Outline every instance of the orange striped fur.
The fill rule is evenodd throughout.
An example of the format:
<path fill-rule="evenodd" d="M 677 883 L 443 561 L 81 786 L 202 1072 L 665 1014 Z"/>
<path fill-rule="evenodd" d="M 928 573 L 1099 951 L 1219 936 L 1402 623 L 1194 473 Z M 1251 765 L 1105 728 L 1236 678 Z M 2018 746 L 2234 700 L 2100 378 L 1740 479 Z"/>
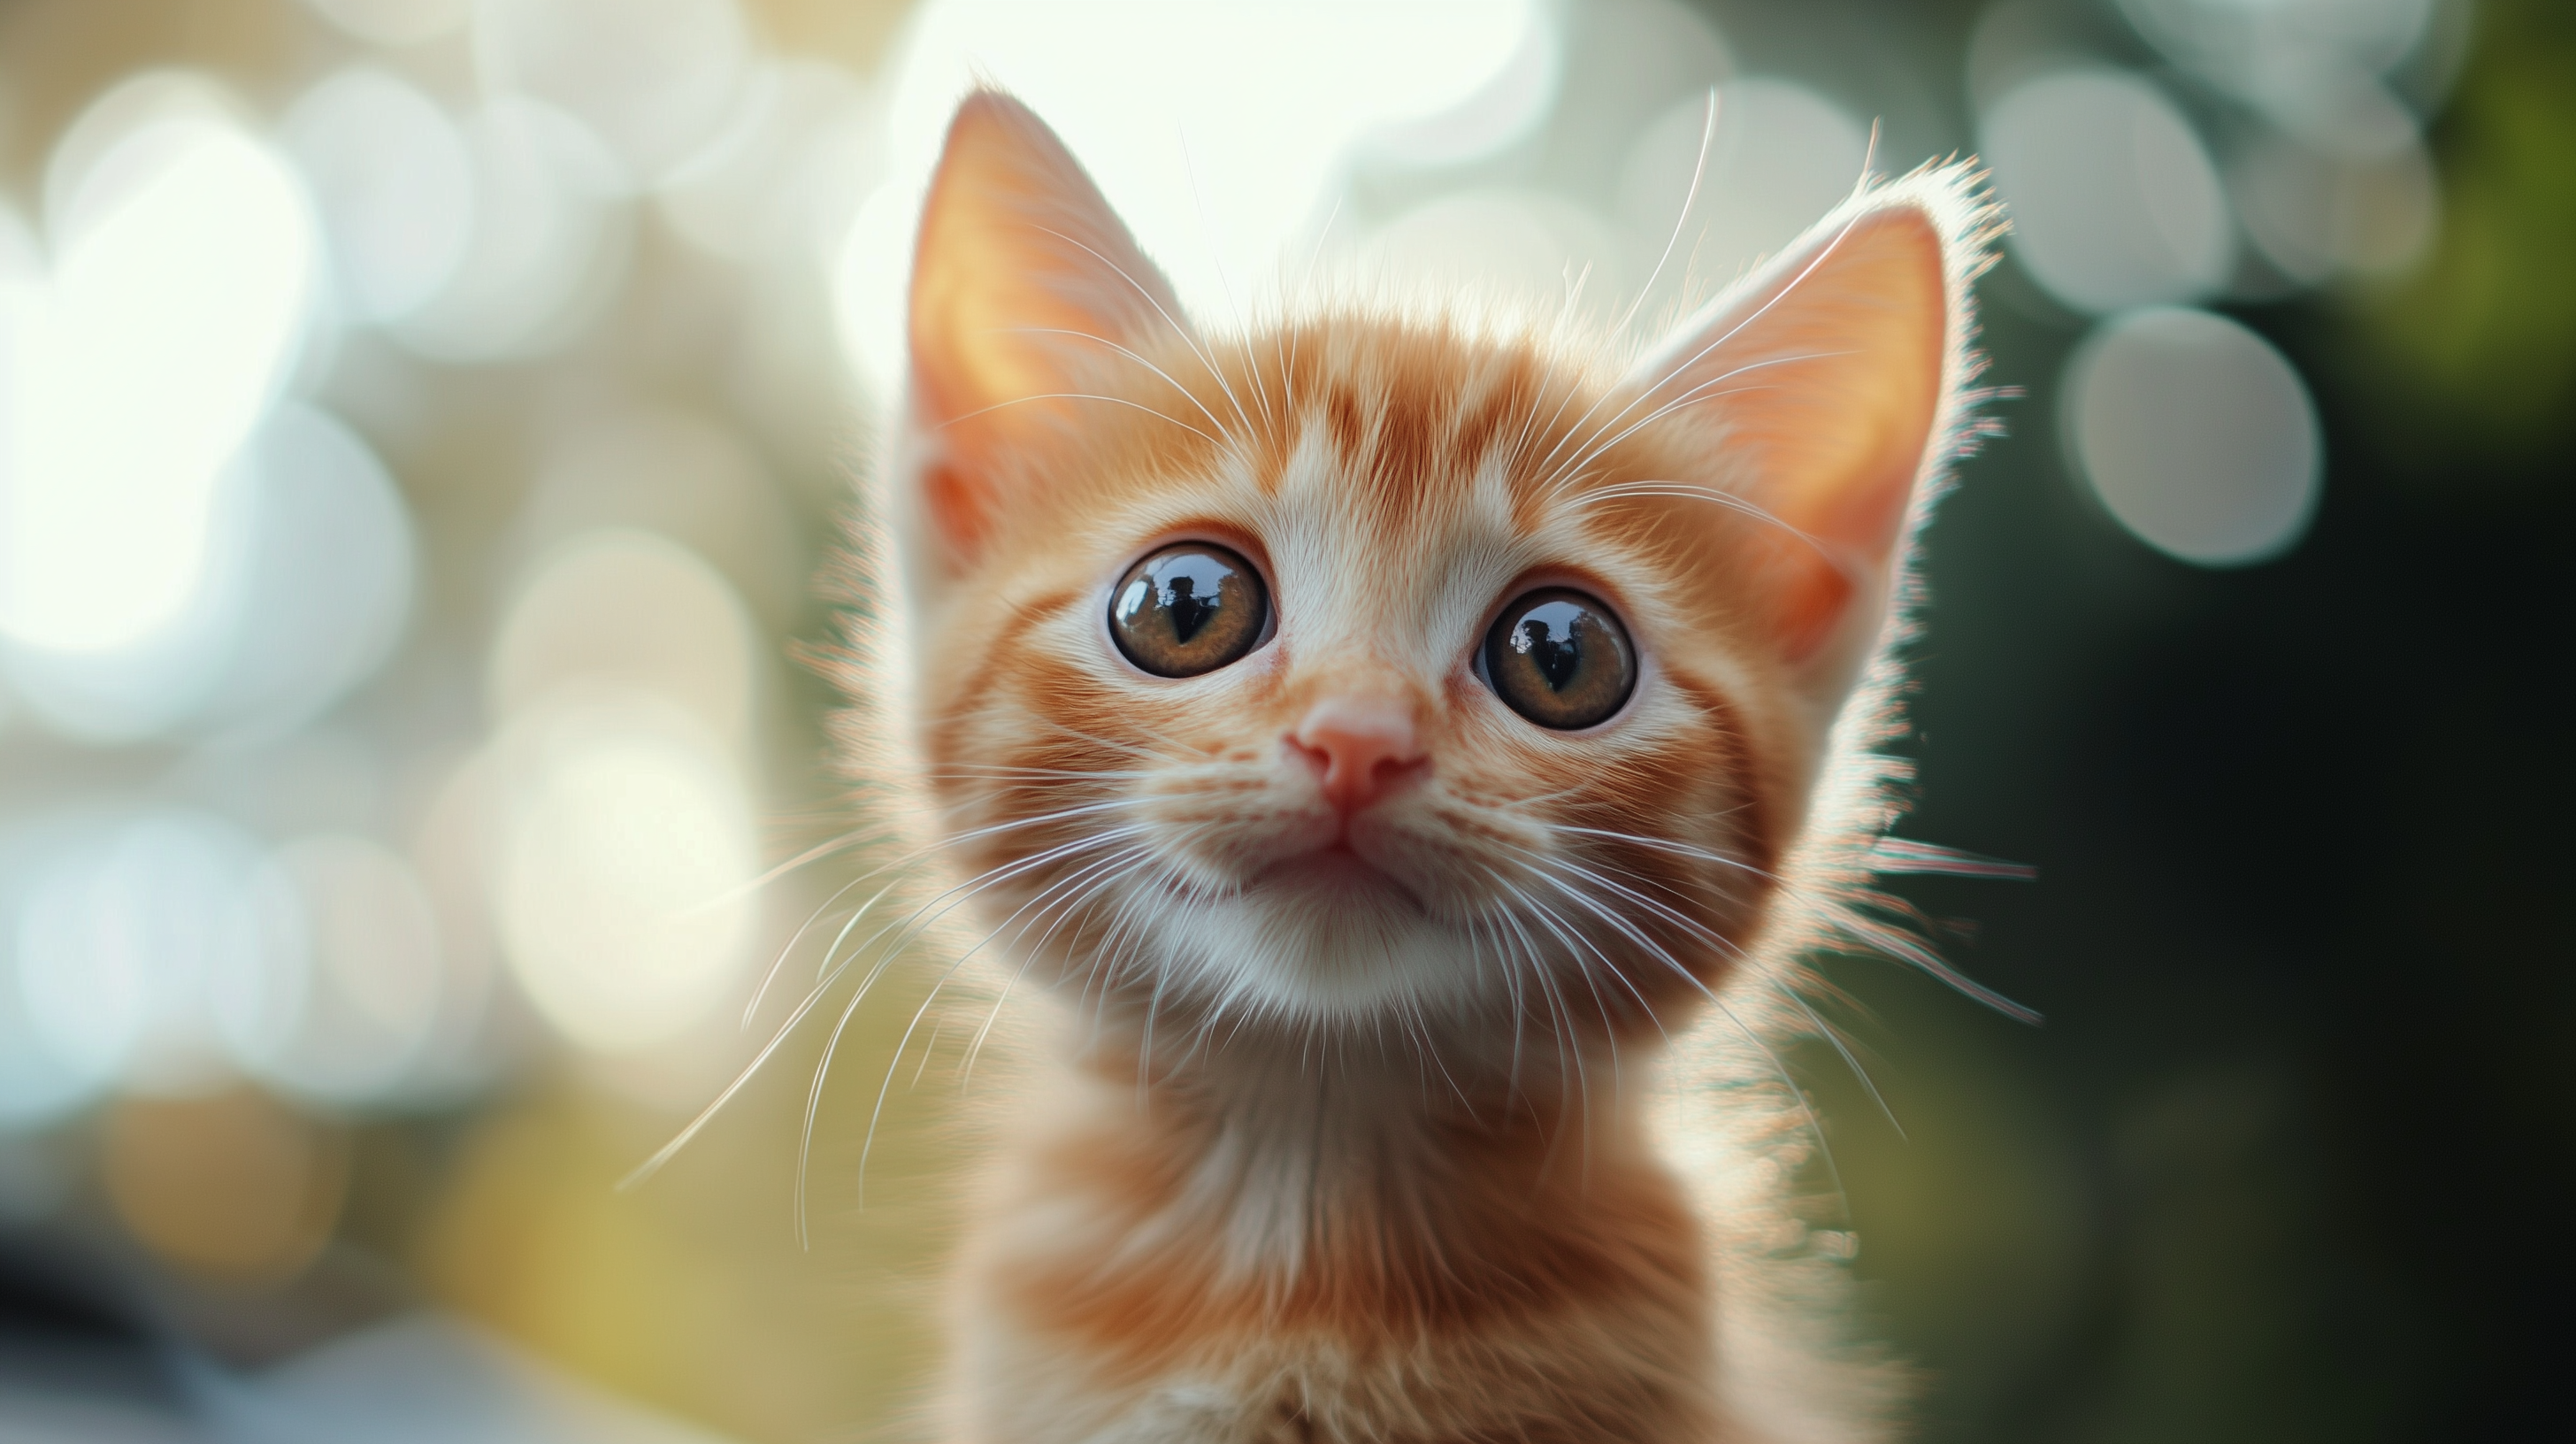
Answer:
<path fill-rule="evenodd" d="M 1639 362 L 1608 342 L 1414 308 L 1327 304 L 1233 337 L 1197 327 L 1057 140 L 1017 102 L 987 91 L 966 100 L 927 201 L 913 287 L 914 382 L 886 498 L 900 542 L 918 770 L 1006 977 L 1060 999 L 1062 1059 L 1027 1099 L 960 1270 L 947 1429 L 973 1444 L 1138 1441 L 1687 1441 L 1872 1438 L 1887 1430 L 1891 1376 L 1833 1339 L 1830 1277 L 1791 1197 L 1799 1106 L 1762 1054 L 1795 1021 L 1785 986 L 1887 817 L 1870 743 L 1887 722 L 1910 539 L 1967 427 L 1967 288 L 1989 238 L 1971 176 L 1956 166 L 1869 188 Z M 1126 665 L 1106 631 L 1110 587 L 1135 559 L 1176 538 L 1231 547 L 1267 579 L 1275 633 L 1232 666 L 1174 681 Z M 1552 733 L 1504 707 L 1473 662 L 1498 607 L 1538 585 L 1577 587 L 1621 617 L 1641 661 L 1633 697 L 1607 724 Z M 1337 707 L 1395 720 L 1405 761 L 1356 809 L 1329 798 L 1299 728 Z"/>

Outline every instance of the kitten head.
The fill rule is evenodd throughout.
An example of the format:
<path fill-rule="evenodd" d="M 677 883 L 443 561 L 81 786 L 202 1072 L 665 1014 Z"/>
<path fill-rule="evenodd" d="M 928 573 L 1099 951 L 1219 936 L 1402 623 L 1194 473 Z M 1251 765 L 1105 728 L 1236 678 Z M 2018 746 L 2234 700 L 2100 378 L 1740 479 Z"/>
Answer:
<path fill-rule="evenodd" d="M 1326 309 L 1247 336 L 1200 329 L 1057 138 L 1015 100 L 985 91 L 962 105 L 927 199 L 911 290 L 912 393 L 894 480 L 913 618 L 919 735 L 946 835 L 973 876 L 994 944 L 1118 1019 L 1212 1037 L 1339 1030 L 1517 1054 L 1525 1034 L 1579 1046 L 1668 1024 L 1719 981 L 1761 926 L 1839 711 L 1886 629 L 1912 525 L 1960 427 L 1966 294 L 1981 213 L 1956 169 L 1864 192 L 1634 365 L 1597 348 L 1356 309 Z"/>

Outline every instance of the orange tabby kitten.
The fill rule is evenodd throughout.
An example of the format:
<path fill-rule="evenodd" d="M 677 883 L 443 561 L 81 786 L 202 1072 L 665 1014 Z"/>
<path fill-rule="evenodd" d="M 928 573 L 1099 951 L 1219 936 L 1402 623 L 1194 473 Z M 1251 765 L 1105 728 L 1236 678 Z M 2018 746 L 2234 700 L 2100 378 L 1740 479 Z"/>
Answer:
<path fill-rule="evenodd" d="M 1199 327 L 1053 133 L 1012 98 L 986 91 L 964 101 L 926 201 L 911 292 L 912 389 L 890 476 L 915 661 L 915 730 L 946 841 L 972 872 L 994 949 L 1067 1002 L 1060 1076 L 1029 1102 L 961 1267 L 948 1431 L 976 1444 L 1858 1439 L 1886 1432 L 1893 1385 L 1830 1333 L 1835 1263 L 1790 1196 L 1805 1120 L 1766 1049 L 1806 1015 L 1785 962 L 1835 929 L 1869 931 L 1851 903 L 1885 853 L 1883 736 L 1911 534 L 1967 437 L 1968 289 L 1991 230 L 1968 171 L 1952 165 L 1865 190 L 1643 358 L 1412 309 L 1329 306 L 1244 336 Z"/>

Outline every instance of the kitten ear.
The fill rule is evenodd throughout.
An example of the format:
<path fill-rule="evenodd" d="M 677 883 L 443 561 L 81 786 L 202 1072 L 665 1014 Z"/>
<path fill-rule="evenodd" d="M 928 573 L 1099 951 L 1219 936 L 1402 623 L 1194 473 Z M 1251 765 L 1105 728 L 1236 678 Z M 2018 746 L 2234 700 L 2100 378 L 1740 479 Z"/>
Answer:
<path fill-rule="evenodd" d="M 1144 255 L 1101 193 L 1055 134 L 1019 100 L 989 88 L 968 95 L 953 120 L 924 204 L 909 295 L 912 412 L 926 449 L 917 499 L 954 561 L 969 560 L 1008 500 L 998 492 L 1014 472 L 1007 453 L 1063 422 L 1069 403 L 1059 394 L 1077 389 L 1123 346 L 1137 347 L 1151 332 L 1179 330 L 1181 312 L 1169 283 Z"/>
<path fill-rule="evenodd" d="M 1635 414 L 1664 413 L 1656 424 L 1682 428 L 1706 463 L 1691 482 L 1723 488 L 1771 520 L 1743 519 L 1758 551 L 1766 620 L 1781 657 L 1800 671 L 1816 703 L 1835 709 L 1879 634 L 1915 498 L 1944 460 L 1967 359 L 1967 284 L 1981 250 L 1981 217 L 1963 173 L 1954 167 L 1862 195 L 1682 327 L 1629 381 Z"/>

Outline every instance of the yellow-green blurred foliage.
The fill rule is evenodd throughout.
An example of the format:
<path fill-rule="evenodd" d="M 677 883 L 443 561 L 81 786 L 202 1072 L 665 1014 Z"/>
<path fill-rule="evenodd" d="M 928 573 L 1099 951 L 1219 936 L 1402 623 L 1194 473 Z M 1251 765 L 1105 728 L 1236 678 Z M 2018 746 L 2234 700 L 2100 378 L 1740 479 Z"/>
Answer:
<path fill-rule="evenodd" d="M 2454 105 L 2435 136 L 2445 192 L 2441 235 L 2430 261 L 2389 293 L 2368 298 L 2366 312 L 2378 355 L 2390 364 L 2372 377 L 2380 387 L 2404 389 L 2405 414 L 2431 413 L 2447 421 L 2434 431 L 2446 443 L 2523 459 L 2553 437 L 2576 390 L 2576 268 L 2568 264 L 2569 239 L 2576 231 L 2576 8 L 2546 0 L 2500 0 L 2479 9 L 2474 47 Z"/>

